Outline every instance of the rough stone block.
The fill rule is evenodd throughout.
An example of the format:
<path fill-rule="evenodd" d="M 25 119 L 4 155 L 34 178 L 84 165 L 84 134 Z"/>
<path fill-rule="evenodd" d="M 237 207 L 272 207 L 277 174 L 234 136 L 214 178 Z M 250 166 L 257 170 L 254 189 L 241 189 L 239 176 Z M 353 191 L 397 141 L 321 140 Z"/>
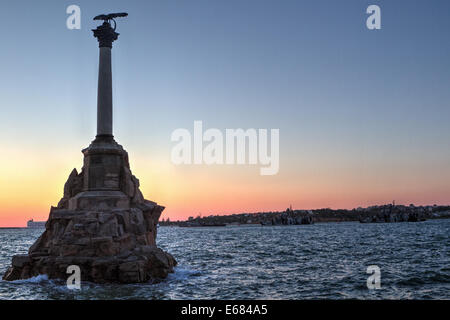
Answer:
<path fill-rule="evenodd" d="M 13 267 L 16 267 L 21 268 L 26 264 L 30 263 L 31 261 L 30 257 L 27 255 L 14 255 L 12 259 L 12 263 Z"/>

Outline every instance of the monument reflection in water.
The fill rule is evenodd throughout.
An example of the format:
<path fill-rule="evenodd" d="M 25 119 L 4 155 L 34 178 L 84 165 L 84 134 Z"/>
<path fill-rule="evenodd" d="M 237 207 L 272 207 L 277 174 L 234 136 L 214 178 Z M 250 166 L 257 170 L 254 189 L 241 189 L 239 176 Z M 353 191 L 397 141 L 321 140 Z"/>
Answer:
<path fill-rule="evenodd" d="M 168 273 L 173 272 L 176 261 L 170 254 L 156 247 L 157 222 L 164 208 L 154 202 L 145 200 L 139 188 L 139 180 L 131 173 L 127 152 L 114 140 L 112 127 L 112 81 L 111 58 L 112 44 L 119 36 L 114 18 L 128 16 L 125 13 L 96 16 L 93 20 L 103 20 L 103 24 L 97 27 L 93 32 L 99 43 L 99 67 L 97 113 L 97 135 L 88 148 L 83 150 L 84 160 L 82 171 L 73 170 L 64 187 L 64 195 L 56 207 L 51 208 L 45 231 L 30 248 L 27 255 L 17 255 L 12 258 L 12 265 L 3 276 L 4 280 L 26 279 L 44 273 L 50 278 L 67 279 L 67 266 L 76 265 L 80 267 L 82 280 L 97 282 L 113 282 L 132 283 L 152 281 L 167 277 Z"/>

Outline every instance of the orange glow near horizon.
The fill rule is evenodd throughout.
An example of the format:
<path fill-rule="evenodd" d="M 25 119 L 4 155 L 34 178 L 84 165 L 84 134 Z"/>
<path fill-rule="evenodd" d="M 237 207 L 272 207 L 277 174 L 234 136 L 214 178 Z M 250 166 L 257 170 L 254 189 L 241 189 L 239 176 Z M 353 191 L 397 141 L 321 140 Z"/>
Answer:
<path fill-rule="evenodd" d="M 292 205 L 294 209 L 337 208 L 349 209 L 361 206 L 390 203 L 395 199 L 397 204 L 447 204 L 450 179 L 438 167 L 429 172 L 416 172 L 415 177 L 408 173 L 412 171 L 398 169 L 389 176 L 379 176 L 380 168 L 371 172 L 362 173 L 352 167 L 342 167 L 337 170 L 317 170 L 316 164 L 303 162 L 302 169 L 287 163 L 276 176 L 260 176 L 258 166 L 175 166 L 166 159 L 130 152 L 131 170 L 139 179 L 144 197 L 166 207 L 161 218 L 175 220 L 184 220 L 190 216 L 218 214 L 229 214 L 247 212 L 280 211 Z M 79 170 L 83 158 L 79 151 L 55 150 L 43 150 L 37 147 L 20 149 L 9 146 L 7 150 L 8 157 L 1 160 L 0 167 L 0 227 L 24 227 L 28 219 L 46 220 L 51 206 L 56 206 L 63 194 L 64 183 L 74 166 Z"/>

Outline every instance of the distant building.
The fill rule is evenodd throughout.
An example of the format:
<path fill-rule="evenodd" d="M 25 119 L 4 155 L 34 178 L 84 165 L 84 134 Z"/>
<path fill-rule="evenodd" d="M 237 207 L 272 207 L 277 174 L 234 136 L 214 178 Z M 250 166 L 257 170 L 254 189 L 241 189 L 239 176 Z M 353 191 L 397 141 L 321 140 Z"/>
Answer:
<path fill-rule="evenodd" d="M 27 228 L 45 228 L 46 221 L 35 221 L 32 219 L 27 222 Z"/>

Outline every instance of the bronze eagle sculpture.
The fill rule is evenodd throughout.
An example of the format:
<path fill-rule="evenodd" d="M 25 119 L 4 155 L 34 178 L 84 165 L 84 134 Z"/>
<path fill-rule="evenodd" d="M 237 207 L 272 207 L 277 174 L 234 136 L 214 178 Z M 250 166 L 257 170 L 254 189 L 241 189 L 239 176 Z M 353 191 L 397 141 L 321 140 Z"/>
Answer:
<path fill-rule="evenodd" d="M 116 21 L 113 19 L 119 17 L 124 17 L 128 16 L 128 13 L 122 12 L 124 13 L 120 13 L 102 14 L 97 16 L 92 19 L 95 20 L 102 20 L 105 22 L 109 23 L 111 19 L 114 23 L 114 31 L 116 28 Z"/>

